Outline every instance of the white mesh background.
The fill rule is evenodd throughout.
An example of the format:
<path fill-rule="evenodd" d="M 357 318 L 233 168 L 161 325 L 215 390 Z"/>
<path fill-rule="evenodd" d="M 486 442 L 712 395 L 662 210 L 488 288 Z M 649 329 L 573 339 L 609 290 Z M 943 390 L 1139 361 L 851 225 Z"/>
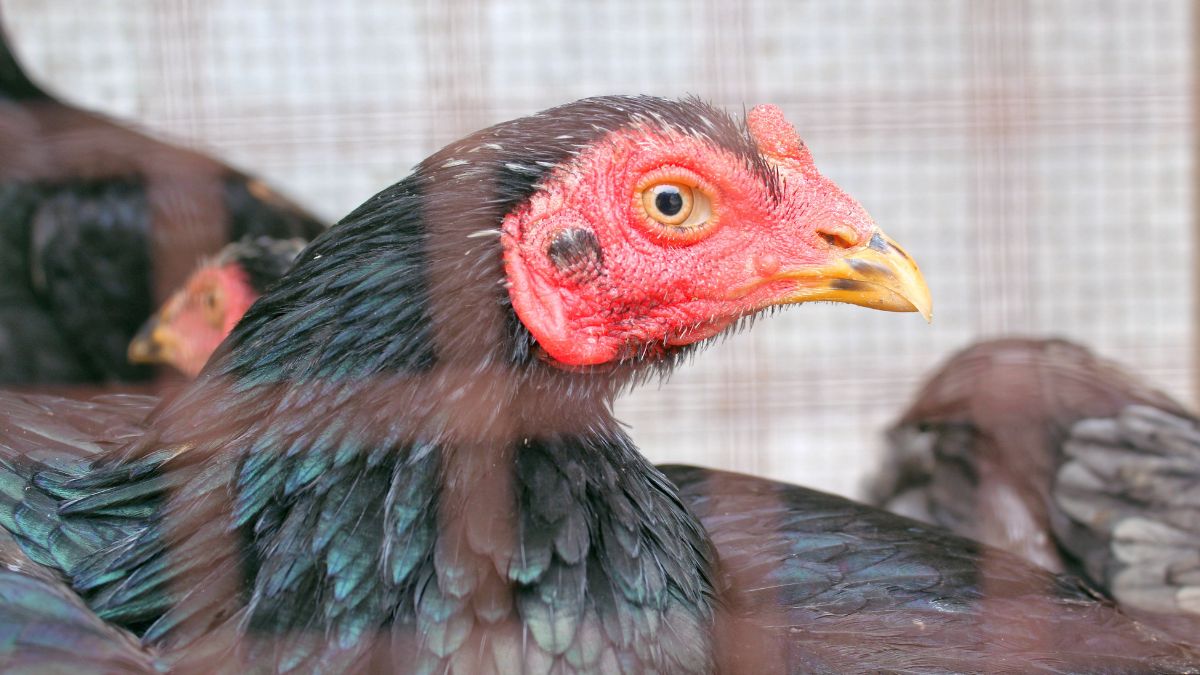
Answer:
<path fill-rule="evenodd" d="M 1055 334 L 1078 339 L 1137 368 L 1176 395 L 1189 395 L 1192 341 L 1191 6 L 1187 0 L 765 0 L 754 2 L 537 1 L 232 0 L 0 0 L 16 48 L 36 77 L 70 101 L 110 113 L 178 142 L 201 147 L 265 177 L 331 220 L 404 175 L 409 167 L 442 144 L 476 128 L 579 97 L 607 93 L 698 94 L 736 112 L 761 101 L 781 104 L 809 143 L 822 170 L 865 204 L 879 223 L 922 263 L 934 295 L 936 322 L 842 306 L 805 306 L 777 315 L 707 351 L 666 385 L 641 391 L 619 404 L 642 446 L 654 459 L 732 467 L 854 495 L 878 448 L 877 432 L 900 408 L 924 372 L 953 350 L 979 337 L 1004 333 Z"/>

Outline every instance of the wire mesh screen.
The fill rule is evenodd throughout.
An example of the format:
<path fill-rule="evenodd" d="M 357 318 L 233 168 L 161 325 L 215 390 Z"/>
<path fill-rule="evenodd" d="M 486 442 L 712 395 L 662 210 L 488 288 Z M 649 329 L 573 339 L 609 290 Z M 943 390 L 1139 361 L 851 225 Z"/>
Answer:
<path fill-rule="evenodd" d="M 935 299 L 935 322 L 841 306 L 802 306 L 772 317 L 704 352 L 663 386 L 639 390 L 618 405 L 642 447 L 655 460 L 720 466 L 767 475 L 854 495 L 879 450 L 878 432 L 899 410 L 924 373 L 952 351 L 980 337 L 1008 333 L 1061 335 L 1079 340 L 1132 366 L 1176 395 L 1187 396 L 1191 365 L 1191 12 L 1188 0 L 794 0 L 559 3 L 551 0 L 433 2 L 278 0 L 254 2 L 4 0 L 3 10 L 16 47 L 34 75 L 64 98 L 124 118 L 172 140 L 204 148 L 266 178 L 331 220 L 347 212 L 442 144 L 482 126 L 584 96 L 609 93 L 696 94 L 740 114 L 744 106 L 767 101 L 781 105 L 812 148 L 819 167 L 859 200 L 921 262 Z"/>

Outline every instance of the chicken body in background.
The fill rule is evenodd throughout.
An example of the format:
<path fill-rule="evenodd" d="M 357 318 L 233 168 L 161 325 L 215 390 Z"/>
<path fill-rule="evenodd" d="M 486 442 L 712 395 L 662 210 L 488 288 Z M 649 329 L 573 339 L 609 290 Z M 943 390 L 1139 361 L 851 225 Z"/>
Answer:
<path fill-rule="evenodd" d="M 124 382 L 148 379 L 153 370 L 128 363 L 126 352 L 130 340 L 158 303 L 182 283 L 200 258 L 216 253 L 226 243 L 246 235 L 311 238 L 324 229 L 322 223 L 255 180 L 203 154 L 167 145 L 92 113 L 59 102 L 25 76 L 0 28 L 0 384 L 23 385 Z"/>
<path fill-rule="evenodd" d="M 868 492 L 873 503 L 1016 553 L 1048 569 L 1082 575 L 1117 600 L 1122 607 L 1197 643 L 1200 636 L 1200 421 L 1172 399 L 1081 346 L 1061 340 L 1005 339 L 976 344 L 954 356 L 933 375 L 889 434 L 889 455 Z"/>
<path fill-rule="evenodd" d="M 189 377 L 195 377 L 216 349 L 257 298 L 286 272 L 307 242 L 298 238 L 279 240 L 266 237 L 244 239 L 227 245 L 214 258 L 205 261 L 143 326 L 129 346 L 129 359 L 135 363 L 171 365 Z"/>
<path fill-rule="evenodd" d="M 936 528 L 816 491 L 714 470 L 650 466 L 611 411 L 622 389 L 668 371 L 690 350 L 763 308 L 822 299 L 929 315 L 929 293 L 912 258 L 881 233 L 862 207 L 816 170 L 807 149 L 776 107 L 755 107 L 744 125 L 700 101 L 603 96 L 490 127 L 441 150 L 313 241 L 282 280 L 257 300 L 196 380 L 169 400 L 113 398 L 84 403 L 5 394 L 0 432 L 0 523 L 12 538 L 0 580 L 0 663 L 29 669 L 240 672 L 636 673 L 967 672 L 1002 666 L 1015 672 L 1195 671 L 1200 656 L 1123 615 L 1073 580 Z M 46 631 L 106 647 L 85 653 L 46 637 Z"/>

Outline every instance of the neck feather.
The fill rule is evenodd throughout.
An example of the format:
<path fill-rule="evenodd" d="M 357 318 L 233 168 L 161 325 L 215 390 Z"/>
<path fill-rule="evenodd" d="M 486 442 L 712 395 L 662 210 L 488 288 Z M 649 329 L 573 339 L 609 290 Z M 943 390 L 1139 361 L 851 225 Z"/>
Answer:
<path fill-rule="evenodd" d="M 237 662 L 247 667 L 283 657 L 312 666 L 346 669 L 371 664 L 391 669 L 416 663 L 433 672 L 466 665 L 462 672 L 521 672 L 559 664 L 563 672 L 586 671 L 614 663 L 637 664 L 639 672 L 710 673 L 713 611 L 712 551 L 699 523 L 680 501 L 673 486 L 641 456 L 613 421 L 604 418 L 582 432 L 513 437 L 506 445 L 491 437 L 421 442 L 393 432 L 373 433 L 365 419 L 323 417 L 327 425 L 296 424 L 292 435 L 271 431 L 283 427 L 277 415 L 270 428 L 256 429 L 237 456 L 165 472 L 169 483 L 190 474 L 170 497 L 142 547 L 149 553 L 162 541 L 187 541 L 178 564 L 188 567 L 172 585 L 180 591 L 145 635 L 148 642 L 188 655 L 214 634 L 238 633 Z M 206 611 L 212 595 L 186 591 L 200 587 L 242 589 L 222 612 Z M 123 578 L 138 578 L 173 554 L 121 557 L 137 563 Z M 314 632 L 332 637 L 314 646 Z"/>

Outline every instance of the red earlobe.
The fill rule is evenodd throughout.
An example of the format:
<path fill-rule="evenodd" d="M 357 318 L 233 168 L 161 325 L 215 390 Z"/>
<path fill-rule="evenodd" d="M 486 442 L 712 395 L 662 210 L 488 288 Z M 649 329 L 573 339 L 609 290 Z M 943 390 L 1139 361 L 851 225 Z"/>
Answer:
<path fill-rule="evenodd" d="M 794 127 L 787 121 L 782 110 L 778 106 L 767 104 L 754 107 L 747 116 L 747 125 L 758 146 L 759 152 L 779 160 L 800 162 L 803 171 L 817 173 L 810 153 Z"/>
<path fill-rule="evenodd" d="M 504 267 L 509 286 L 509 293 L 513 308 L 519 319 L 537 341 L 540 347 L 555 361 L 570 366 L 583 366 L 604 363 L 615 358 L 615 350 L 597 337 L 582 331 L 572 331 L 569 325 L 562 290 L 541 274 L 524 258 L 528 255 L 546 255 L 535 247 L 525 246 L 514 234 L 521 226 L 516 217 L 511 215 L 505 220 L 502 238 Z"/>

